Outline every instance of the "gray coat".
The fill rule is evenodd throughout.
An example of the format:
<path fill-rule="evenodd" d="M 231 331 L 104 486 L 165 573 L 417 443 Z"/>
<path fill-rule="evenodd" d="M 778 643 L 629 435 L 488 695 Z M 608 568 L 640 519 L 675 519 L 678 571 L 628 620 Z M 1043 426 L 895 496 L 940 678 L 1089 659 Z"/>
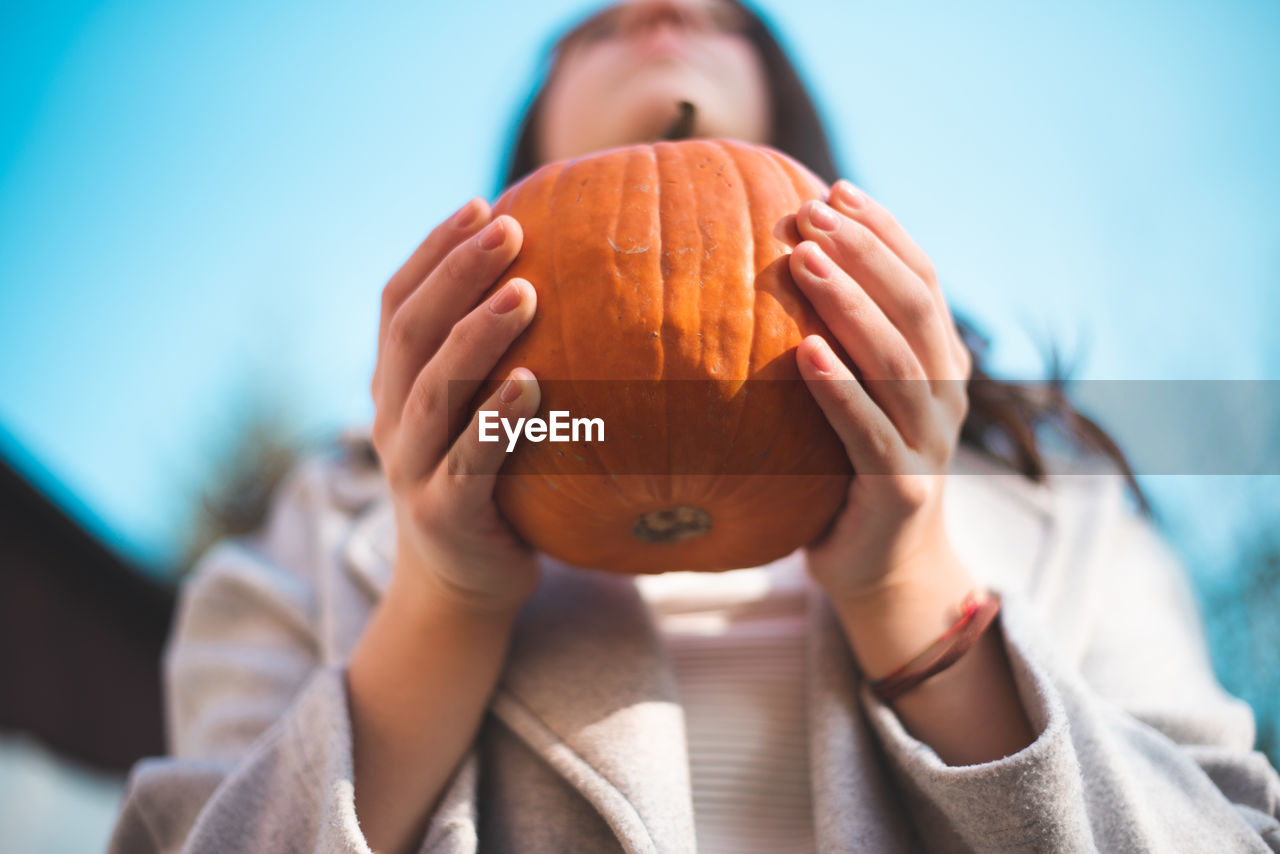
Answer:
<path fill-rule="evenodd" d="M 815 838 L 821 851 L 1280 852 L 1280 778 L 1254 746 L 1254 722 L 1249 706 L 1225 693 L 1212 673 L 1196 605 L 1180 567 L 1160 540 L 1125 508 L 1116 477 L 1063 475 L 1040 487 L 961 450 L 946 490 L 947 519 L 958 550 L 979 579 L 1004 595 L 999 630 L 1037 739 L 1013 756 L 973 766 L 949 767 L 866 689 L 827 601 L 815 588 L 810 600 L 806 684 Z M 187 587 L 166 660 L 170 756 L 142 761 L 134 769 L 113 839 L 111 852 L 368 852 L 354 812 L 351 736 L 342 665 L 387 583 L 393 559 L 393 516 L 383 477 L 352 454 L 314 457 L 291 473 L 260 536 L 223 542 L 207 553 Z M 435 854 L 474 852 L 690 852 L 696 850 L 683 719 L 669 664 L 632 578 L 566 568 L 546 559 L 543 581 L 518 622 L 508 662 L 478 738 L 446 787 L 420 850 Z"/>

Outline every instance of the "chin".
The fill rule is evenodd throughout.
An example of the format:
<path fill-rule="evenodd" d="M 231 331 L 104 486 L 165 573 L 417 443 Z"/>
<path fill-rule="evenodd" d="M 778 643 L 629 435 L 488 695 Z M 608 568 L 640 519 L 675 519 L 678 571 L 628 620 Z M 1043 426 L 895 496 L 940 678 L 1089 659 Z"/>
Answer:
<path fill-rule="evenodd" d="M 694 104 L 697 111 L 696 135 L 717 135 L 716 130 L 719 123 L 714 121 L 714 117 L 724 112 L 723 96 L 716 92 L 702 80 L 691 80 L 686 67 L 678 74 L 647 74 L 646 79 L 617 93 L 612 108 L 619 117 L 618 127 L 625 128 L 630 142 L 648 141 L 659 138 L 669 127 L 679 114 L 679 105 L 683 100 Z"/>

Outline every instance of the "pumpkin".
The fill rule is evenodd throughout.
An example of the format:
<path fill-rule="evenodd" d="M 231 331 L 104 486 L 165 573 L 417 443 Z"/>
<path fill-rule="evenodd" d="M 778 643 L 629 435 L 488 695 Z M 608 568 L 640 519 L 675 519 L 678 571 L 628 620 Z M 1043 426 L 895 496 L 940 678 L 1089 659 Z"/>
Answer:
<path fill-rule="evenodd" d="M 604 442 L 520 442 L 506 460 L 495 487 L 495 503 L 515 529 L 531 546 L 569 564 L 625 573 L 726 569 L 760 565 L 784 556 L 817 537 L 842 505 L 852 473 L 845 450 L 798 373 L 794 350 L 807 333 L 830 334 L 790 276 L 787 256 L 798 239 L 792 216 L 806 199 L 826 197 L 827 187 L 804 167 L 774 149 L 733 141 L 696 139 L 629 146 L 544 166 L 501 194 L 492 211 L 513 216 L 524 229 L 523 249 L 490 293 L 514 277 L 526 278 L 539 293 L 535 318 L 500 361 L 476 399 L 482 401 L 515 366 L 529 367 L 541 384 L 540 418 L 555 410 L 604 420 Z"/>

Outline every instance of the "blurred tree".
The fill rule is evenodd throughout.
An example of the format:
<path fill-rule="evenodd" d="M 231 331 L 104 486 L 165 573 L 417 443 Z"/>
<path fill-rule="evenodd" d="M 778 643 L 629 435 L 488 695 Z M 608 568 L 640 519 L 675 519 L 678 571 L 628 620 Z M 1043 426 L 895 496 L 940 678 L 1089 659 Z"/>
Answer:
<path fill-rule="evenodd" d="M 222 538 L 250 533 L 264 522 L 273 494 L 288 471 L 312 450 L 324 443 L 307 440 L 286 407 L 267 396 L 253 395 L 234 410 L 241 413 L 236 423 L 219 434 L 210 455 L 209 480 L 196 488 L 189 526 L 184 537 L 179 572 L 185 575 L 208 548 Z"/>

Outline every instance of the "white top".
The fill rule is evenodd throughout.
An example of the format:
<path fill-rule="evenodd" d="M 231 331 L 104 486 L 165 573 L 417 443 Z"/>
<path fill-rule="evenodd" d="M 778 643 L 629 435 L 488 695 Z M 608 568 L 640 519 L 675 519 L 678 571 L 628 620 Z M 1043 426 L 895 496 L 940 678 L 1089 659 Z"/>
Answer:
<path fill-rule="evenodd" d="M 685 713 L 698 850 L 701 854 L 814 851 L 805 696 L 805 675 L 808 578 L 800 552 L 772 564 L 720 573 L 678 572 L 636 577 L 641 596 L 649 603 L 673 667 Z"/>

